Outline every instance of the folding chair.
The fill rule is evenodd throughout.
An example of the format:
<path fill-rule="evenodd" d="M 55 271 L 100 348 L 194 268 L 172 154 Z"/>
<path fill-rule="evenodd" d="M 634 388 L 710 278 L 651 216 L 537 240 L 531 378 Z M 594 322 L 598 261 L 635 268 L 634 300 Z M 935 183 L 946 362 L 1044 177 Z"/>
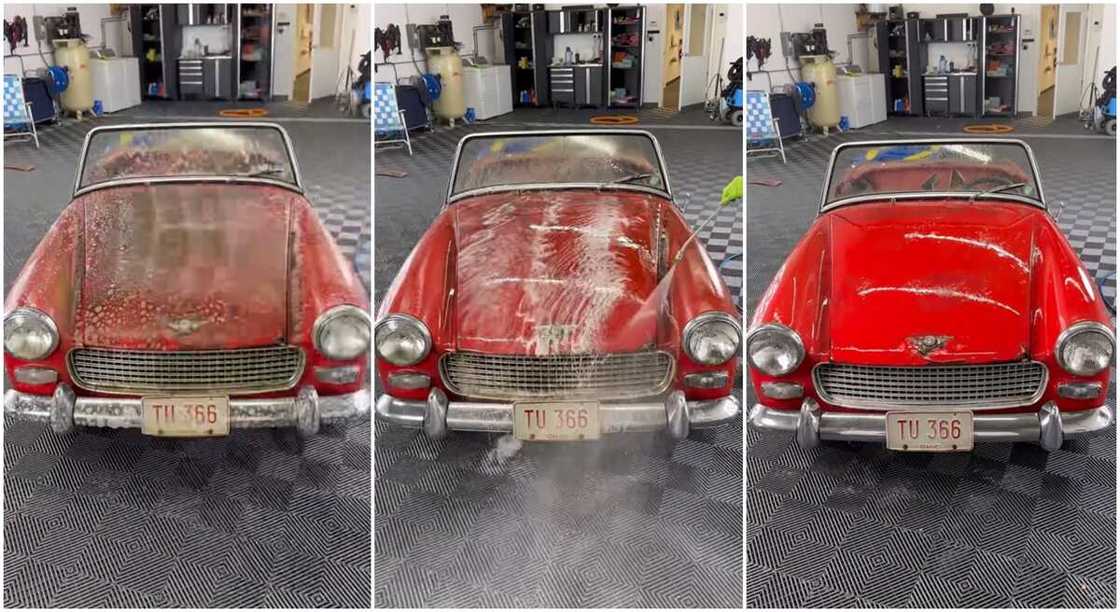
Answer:
<path fill-rule="evenodd" d="M 778 119 L 772 115 L 768 92 L 753 90 L 746 90 L 745 122 L 747 135 L 747 146 L 746 155 L 765 153 L 776 153 L 780 155 L 785 164 L 786 156 L 780 134 Z"/>
<path fill-rule="evenodd" d="M 391 83 L 375 82 L 373 106 L 374 112 L 374 131 L 375 145 L 382 144 L 402 143 L 407 147 L 410 157 L 412 154 L 412 149 L 405 118 L 405 112 L 398 108 L 395 85 Z"/>
<path fill-rule="evenodd" d="M 18 75 L 4 74 L 3 108 L 3 119 L 5 134 L 5 143 L 9 141 L 9 137 L 16 137 L 12 142 L 27 140 L 33 140 L 36 148 L 40 148 L 30 103 L 25 101 L 22 79 Z"/>

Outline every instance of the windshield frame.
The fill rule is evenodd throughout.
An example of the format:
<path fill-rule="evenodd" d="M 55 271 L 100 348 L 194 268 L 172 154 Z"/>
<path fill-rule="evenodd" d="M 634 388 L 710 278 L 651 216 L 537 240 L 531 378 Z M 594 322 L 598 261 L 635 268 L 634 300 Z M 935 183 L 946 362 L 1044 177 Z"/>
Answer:
<path fill-rule="evenodd" d="M 278 124 L 266 122 L 218 121 L 208 122 L 178 122 L 126 124 L 95 127 L 87 133 L 81 150 L 74 184 L 73 197 L 101 189 L 128 185 L 193 182 L 251 183 L 264 184 L 286 188 L 303 195 L 304 191 L 299 166 L 294 155 L 292 143 L 286 130 Z M 91 142 L 94 137 L 105 132 L 122 131 L 181 129 L 226 129 L 229 128 L 272 129 L 280 133 L 284 148 L 284 152 L 291 167 L 294 182 L 262 176 L 256 177 L 233 175 L 198 175 L 131 177 L 113 179 L 82 185 L 82 180 Z"/>
<path fill-rule="evenodd" d="M 619 129 L 585 129 L 483 132 L 467 135 L 460 140 L 457 147 L 448 183 L 445 207 L 460 199 L 492 193 L 515 191 L 562 189 L 602 189 L 636 191 L 662 196 L 671 201 L 673 200 L 669 174 L 659 142 L 649 131 L 637 129 Z M 589 136 L 594 135 L 620 135 L 646 137 L 652 144 L 659 171 L 663 180 L 664 189 L 643 185 L 624 183 L 529 183 L 496 185 L 457 192 L 453 191 L 464 145 L 472 139 L 491 138 L 565 136 L 569 135 Z"/>
<path fill-rule="evenodd" d="M 838 207 L 872 201 L 907 199 L 924 199 L 946 197 L 956 198 L 981 197 L 985 199 L 1006 199 L 1038 207 L 1047 210 L 1040 174 L 1033 151 L 1027 143 L 1020 139 L 1006 138 L 937 138 L 931 139 L 896 140 L 874 140 L 843 143 L 835 147 L 830 157 L 824 180 L 818 215 Z M 846 197 L 830 201 L 828 200 L 838 154 L 844 149 L 858 147 L 927 145 L 953 145 L 978 144 L 1011 145 L 1022 147 L 1028 160 L 1034 185 L 1037 189 L 1037 198 L 1020 194 L 1001 192 L 992 193 L 981 196 L 979 191 L 929 191 L 863 194 Z"/>

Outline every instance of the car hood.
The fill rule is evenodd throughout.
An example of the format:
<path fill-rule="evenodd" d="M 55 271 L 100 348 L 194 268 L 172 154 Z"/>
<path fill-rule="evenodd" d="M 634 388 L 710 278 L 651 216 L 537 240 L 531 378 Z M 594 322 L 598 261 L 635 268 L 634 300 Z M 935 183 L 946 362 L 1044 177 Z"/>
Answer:
<path fill-rule="evenodd" d="M 197 349 L 268 345 L 285 342 L 290 209 L 298 195 L 277 187 L 253 185 L 164 184 L 103 189 L 80 197 L 84 213 L 84 270 L 75 320 L 77 336 L 84 345 L 156 349 Z"/>
<path fill-rule="evenodd" d="M 606 353 L 636 351 L 653 345 L 656 337 L 656 317 L 644 315 L 656 310 L 657 267 L 651 247 L 658 206 L 667 205 L 661 198 L 628 192 L 583 190 L 579 191 L 541 191 L 487 195 L 453 204 L 456 253 L 453 309 L 457 350 L 493 353 L 542 355 L 572 353 Z"/>
<path fill-rule="evenodd" d="M 1041 211 L 1026 205 L 992 202 L 915 201 L 903 203 L 857 204 L 833 211 L 829 214 L 831 272 L 826 305 L 831 359 L 848 363 L 944 363 L 1015 360 L 1028 354 L 1032 247 Z"/>

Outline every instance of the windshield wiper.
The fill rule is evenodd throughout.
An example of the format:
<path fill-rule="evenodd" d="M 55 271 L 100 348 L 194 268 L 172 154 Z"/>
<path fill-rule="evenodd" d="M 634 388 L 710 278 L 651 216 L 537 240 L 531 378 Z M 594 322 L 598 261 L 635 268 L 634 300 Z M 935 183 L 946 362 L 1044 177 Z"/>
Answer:
<path fill-rule="evenodd" d="M 643 173 L 637 174 L 630 175 L 609 181 L 612 183 L 628 183 L 639 180 L 647 179 L 653 177 L 653 173 Z"/>
<path fill-rule="evenodd" d="M 971 195 L 969 200 L 970 202 L 974 201 L 977 197 L 984 196 L 996 193 L 1000 193 L 1009 190 L 1027 186 L 1027 183 L 1023 182 L 1016 183 L 1011 183 L 980 192 L 975 192 Z"/>

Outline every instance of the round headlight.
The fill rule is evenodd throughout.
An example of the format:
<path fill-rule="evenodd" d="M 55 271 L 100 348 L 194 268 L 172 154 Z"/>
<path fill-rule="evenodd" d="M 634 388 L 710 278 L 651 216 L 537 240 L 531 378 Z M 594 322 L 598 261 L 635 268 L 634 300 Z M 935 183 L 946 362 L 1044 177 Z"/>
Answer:
<path fill-rule="evenodd" d="M 57 347 L 59 339 L 56 326 L 48 315 L 32 308 L 18 308 L 6 316 L 4 322 L 4 340 L 5 350 L 11 355 L 19 359 L 30 360 L 42 359 L 50 355 Z"/>
<path fill-rule="evenodd" d="M 752 366 L 771 376 L 781 376 L 791 373 L 801 364 L 804 357 L 804 348 L 800 337 L 794 330 L 779 324 L 769 324 L 758 327 L 747 338 L 747 353 Z"/>
<path fill-rule="evenodd" d="M 1114 344 L 1112 332 L 1104 325 L 1094 322 L 1083 322 L 1073 325 L 1061 334 L 1058 340 L 1055 353 L 1059 365 L 1068 372 L 1080 376 L 1091 376 L 1099 373 L 1109 366 L 1113 358 Z"/>
<path fill-rule="evenodd" d="M 370 320 L 368 314 L 362 309 L 349 305 L 341 305 L 330 309 L 319 316 L 314 325 L 313 334 L 315 348 L 326 357 L 333 360 L 346 360 L 355 358 L 368 350 L 370 341 Z"/>
<path fill-rule="evenodd" d="M 402 314 L 393 314 L 387 316 L 378 322 L 375 333 L 376 351 L 379 356 L 394 365 L 403 366 L 415 365 L 427 356 L 431 347 L 431 336 L 425 325 L 416 318 Z"/>
<path fill-rule="evenodd" d="M 702 365 L 713 366 L 725 363 L 738 353 L 741 338 L 739 325 L 731 316 L 721 312 L 709 312 L 699 315 L 687 324 L 683 334 L 684 350 L 692 360 Z"/>

